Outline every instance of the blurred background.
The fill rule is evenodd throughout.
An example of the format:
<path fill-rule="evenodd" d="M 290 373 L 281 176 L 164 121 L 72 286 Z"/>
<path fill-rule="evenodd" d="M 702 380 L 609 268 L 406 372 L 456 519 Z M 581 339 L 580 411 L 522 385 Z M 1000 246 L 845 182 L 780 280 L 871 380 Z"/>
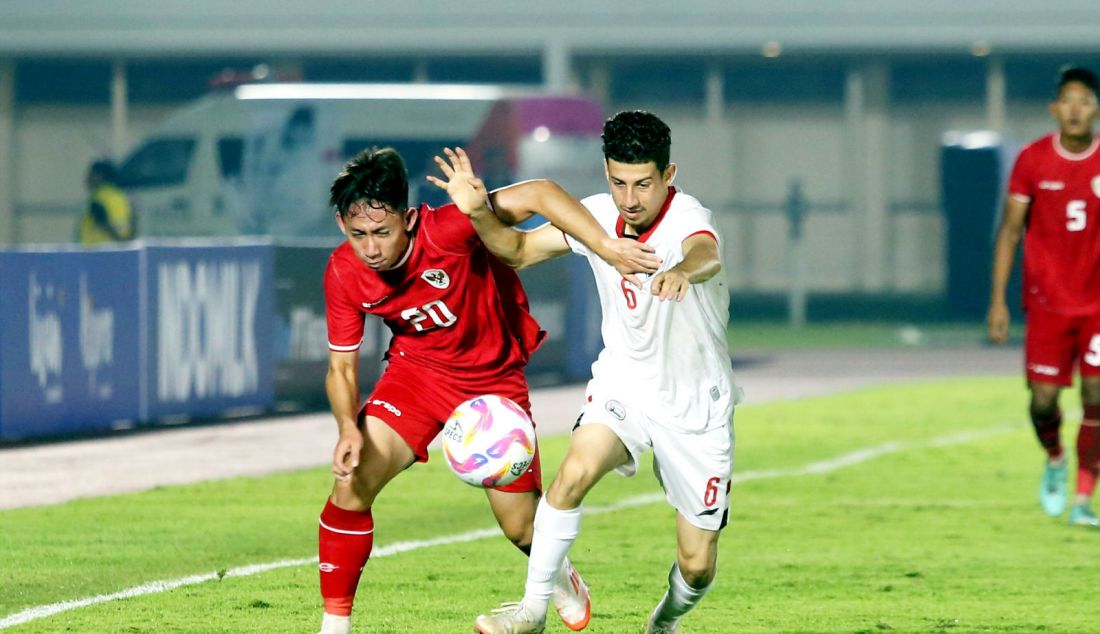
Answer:
<path fill-rule="evenodd" d="M 540 175 L 558 178 L 578 197 L 603 190 L 598 138 L 599 120 L 622 109 L 652 109 L 673 129 L 673 160 L 681 166 L 676 184 L 714 210 L 723 235 L 733 318 L 793 325 L 845 321 L 927 324 L 962 323 L 979 333 L 988 295 L 989 262 L 1004 175 L 1020 145 L 1055 128 L 1045 106 L 1053 98 L 1058 69 L 1068 62 L 1100 69 L 1100 16 L 1091 2 L 1072 0 L 1047 6 L 1020 0 L 907 2 L 858 0 L 611 2 L 568 0 L 539 5 L 491 0 L 389 3 L 118 0 L 97 3 L 56 0 L 6 0 L 0 7 L 0 243 L 21 260 L 4 270 L 23 272 L 13 294 L 25 315 L 6 321 L 5 360 L 58 403 L 56 384 L 113 399 L 125 390 L 143 394 L 139 417 L 177 415 L 153 401 L 193 397 L 206 382 L 223 386 L 233 398 L 265 383 L 263 405 L 324 368 L 323 309 L 311 284 L 338 237 L 324 203 L 325 187 L 348 156 L 370 144 L 393 144 L 405 154 L 415 186 L 443 142 L 468 144 L 491 186 Z M 50 279 L 44 271 L 73 266 L 78 225 L 88 203 L 84 176 L 93 160 L 107 158 L 118 167 L 117 183 L 131 200 L 138 242 L 119 247 L 133 265 L 133 319 L 97 299 L 115 291 L 92 288 L 110 275 Z M 210 262 L 171 252 L 157 238 L 272 239 L 277 251 Z M 562 331 L 585 315 L 581 299 L 562 300 L 564 269 L 542 273 L 532 294 L 548 329 Z M 207 340 L 218 309 L 276 313 L 275 323 L 225 339 Z M 557 379 L 583 376 L 590 350 L 548 351 Z M 121 327 L 144 333 L 131 352 L 110 351 L 97 334 Z M 275 352 L 212 358 L 210 350 L 242 350 L 264 335 L 275 341 Z M 106 388 L 98 382 L 128 354 L 139 372 Z M 281 281 L 246 294 L 253 266 Z M 181 325 L 165 316 L 176 306 L 199 306 Z M 300 354 L 311 363 L 297 375 L 279 364 Z M 6 408 L 0 436 L 20 437 Z M 225 283 L 236 299 L 195 290 Z M 80 376 L 66 374 L 64 358 L 84 360 Z M 382 350 L 384 333 L 368 333 L 367 351 Z M 201 412 L 256 404 L 229 399 Z M 918 342 L 926 330 L 916 326 L 899 336 Z M 195 334 L 181 341 L 157 324 Z M 41 264 L 43 253 L 63 256 L 62 264 Z M 414 186 L 413 197 L 432 201 L 433 193 Z M 246 93 L 259 85 L 290 92 Z M 146 306 L 160 307 L 161 316 L 144 316 Z M 275 377 L 263 376 L 262 367 L 275 363 Z"/>

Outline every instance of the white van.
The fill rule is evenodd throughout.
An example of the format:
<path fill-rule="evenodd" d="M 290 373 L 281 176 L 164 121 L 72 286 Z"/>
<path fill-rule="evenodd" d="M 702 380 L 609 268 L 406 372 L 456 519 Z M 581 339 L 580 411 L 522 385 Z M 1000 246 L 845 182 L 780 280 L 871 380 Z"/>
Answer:
<path fill-rule="evenodd" d="M 119 184 L 131 196 L 140 237 L 267 235 L 283 238 L 336 236 L 327 203 L 329 186 L 348 158 L 369 146 L 393 146 L 404 156 L 410 173 L 410 204 L 443 202 L 445 195 L 426 182 L 423 175 L 438 170 L 431 159 L 446 146 L 463 145 L 490 188 L 529 178 L 553 178 L 579 197 L 605 189 L 600 148 L 602 113 L 597 102 L 582 96 L 549 95 L 531 90 L 479 85 L 262 83 L 243 85 L 207 96 L 171 116 L 133 151 L 119 169 Z"/>

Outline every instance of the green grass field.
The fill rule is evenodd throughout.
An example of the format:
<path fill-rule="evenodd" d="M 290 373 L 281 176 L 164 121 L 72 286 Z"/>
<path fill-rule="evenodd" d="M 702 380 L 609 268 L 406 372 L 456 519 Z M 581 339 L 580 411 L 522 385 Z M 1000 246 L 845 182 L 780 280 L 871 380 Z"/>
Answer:
<path fill-rule="evenodd" d="M 927 383 L 744 408 L 737 415 L 737 474 L 731 522 L 721 539 L 720 571 L 714 591 L 682 624 L 684 633 L 779 632 L 1097 632 L 1094 584 L 1100 535 L 1042 515 L 1035 497 L 1041 458 L 1022 415 L 1025 399 L 1018 377 Z M 232 573 L 239 566 L 311 558 L 315 553 L 316 519 L 331 480 L 326 468 L 268 477 L 235 479 L 0 513 L 0 622 L 28 608 L 117 592 L 154 581 L 229 571 L 222 577 L 169 591 L 78 608 L 11 627 L 9 632 L 186 632 L 316 632 L 320 610 L 315 564 L 301 562 L 246 577 Z M 526 560 L 498 535 L 461 543 L 426 547 L 372 559 L 364 575 L 356 611 L 357 632 L 408 633 L 467 632 L 475 615 L 521 595 Z M 589 497 L 583 531 L 571 554 L 594 591 L 593 633 L 637 633 L 660 594 L 674 553 L 673 512 L 661 501 L 610 506 L 659 489 L 648 471 L 630 480 L 610 475 Z M 493 526 L 481 492 L 460 484 L 438 458 L 399 477 L 376 505 L 376 550 Z M 552 437 L 542 444 L 547 468 L 559 463 L 567 440 Z M 567 632 L 560 623 L 550 622 L 547 632 Z M 1062 436 L 1071 439 L 1077 424 L 1070 422 Z"/>
<path fill-rule="evenodd" d="M 937 347 L 972 346 L 986 343 L 986 331 L 983 323 L 951 322 L 914 324 L 876 321 L 866 322 L 851 321 L 810 323 L 801 328 L 793 328 L 782 322 L 732 322 L 727 333 L 732 350 L 758 349 L 773 350 L 796 349 L 883 348 L 932 346 Z M 1023 331 L 1022 323 L 1013 323 L 1010 333 L 1010 343 L 1017 344 L 1022 343 Z"/>

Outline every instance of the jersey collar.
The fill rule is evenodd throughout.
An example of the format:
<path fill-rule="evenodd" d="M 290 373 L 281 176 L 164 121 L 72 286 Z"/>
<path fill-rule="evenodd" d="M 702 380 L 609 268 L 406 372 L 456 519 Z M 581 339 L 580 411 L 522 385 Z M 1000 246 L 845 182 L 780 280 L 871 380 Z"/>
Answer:
<path fill-rule="evenodd" d="M 645 242 L 662 221 L 671 205 L 673 199 L 676 193 L 675 187 L 669 185 L 668 190 L 668 195 L 661 209 L 651 225 L 641 234 L 637 236 L 630 236 L 624 235 L 625 225 L 625 221 L 620 214 L 616 223 L 616 235 L 620 238 L 633 238 L 641 242 Z"/>
<path fill-rule="evenodd" d="M 1055 151 L 1061 157 L 1068 160 L 1077 161 L 1083 160 L 1092 156 L 1100 145 L 1100 135 L 1093 134 L 1093 139 L 1091 144 L 1087 149 L 1080 153 L 1073 153 L 1065 149 L 1060 140 L 1061 134 L 1060 132 L 1053 135 L 1052 139 Z"/>

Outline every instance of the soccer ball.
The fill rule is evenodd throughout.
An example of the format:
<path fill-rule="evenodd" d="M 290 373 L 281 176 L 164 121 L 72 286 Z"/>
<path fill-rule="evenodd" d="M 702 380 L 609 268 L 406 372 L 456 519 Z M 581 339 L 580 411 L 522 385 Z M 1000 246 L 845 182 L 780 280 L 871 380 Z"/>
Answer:
<path fill-rule="evenodd" d="M 531 419 L 521 407 L 510 399 L 495 395 L 483 395 L 461 403 L 449 417 L 443 429 L 443 454 L 452 471 L 463 481 L 474 486 L 489 488 L 504 486 L 513 482 L 527 470 L 535 456 L 536 440 Z"/>

